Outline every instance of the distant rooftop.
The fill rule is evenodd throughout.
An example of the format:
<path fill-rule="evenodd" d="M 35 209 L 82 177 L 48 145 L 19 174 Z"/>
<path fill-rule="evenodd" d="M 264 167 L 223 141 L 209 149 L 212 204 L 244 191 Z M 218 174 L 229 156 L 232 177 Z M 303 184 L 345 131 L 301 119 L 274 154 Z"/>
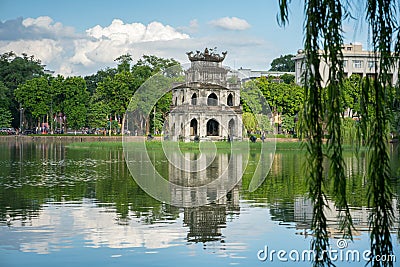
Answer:
<path fill-rule="evenodd" d="M 353 54 L 362 55 L 360 54 L 367 55 L 373 53 L 370 51 L 363 50 L 363 48 L 362 44 L 358 43 L 354 44 L 350 43 L 351 44 L 344 44 L 342 47 L 342 53 L 345 55 Z M 297 55 L 293 58 L 294 60 L 299 57 L 301 57 L 304 55 L 304 51 L 303 49 L 299 49 L 297 52 Z M 320 50 L 320 54 L 321 53 L 324 51 Z"/>

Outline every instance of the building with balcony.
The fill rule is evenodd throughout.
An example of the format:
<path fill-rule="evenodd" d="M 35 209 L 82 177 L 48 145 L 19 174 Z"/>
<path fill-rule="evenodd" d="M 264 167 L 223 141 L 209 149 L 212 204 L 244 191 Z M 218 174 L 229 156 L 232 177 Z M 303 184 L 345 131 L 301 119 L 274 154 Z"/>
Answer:
<path fill-rule="evenodd" d="M 343 45 L 342 49 L 343 59 L 344 73 L 345 77 L 349 77 L 353 74 L 359 75 L 361 77 L 370 77 L 376 73 L 376 69 L 379 65 L 379 61 L 378 63 L 374 52 L 368 51 L 364 51 L 361 44 L 350 44 Z M 300 49 L 297 54 L 293 59 L 295 62 L 295 80 L 297 84 L 301 85 L 303 82 L 303 77 L 306 65 L 304 64 L 305 56 L 304 51 Z M 322 76 L 323 81 L 323 85 L 326 85 L 329 75 L 329 63 L 324 60 L 321 60 L 320 68 L 320 72 Z M 399 72 L 398 67 L 394 67 L 391 72 L 392 76 L 392 83 L 393 85 L 397 84 L 398 80 L 398 74 Z"/>

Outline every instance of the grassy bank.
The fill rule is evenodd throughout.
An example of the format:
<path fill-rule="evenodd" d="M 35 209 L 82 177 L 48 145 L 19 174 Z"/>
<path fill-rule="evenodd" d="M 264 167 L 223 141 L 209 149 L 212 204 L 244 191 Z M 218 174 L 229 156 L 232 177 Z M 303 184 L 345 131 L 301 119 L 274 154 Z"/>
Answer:
<path fill-rule="evenodd" d="M 89 149 L 93 148 L 114 149 L 123 149 L 122 142 L 76 142 L 68 145 L 66 147 L 75 148 L 85 148 Z M 276 142 L 276 150 L 301 150 L 302 148 L 300 142 Z M 249 150 L 261 150 L 262 142 L 253 143 L 241 142 L 236 144 L 235 142 L 234 149 L 239 151 L 249 146 Z M 179 142 L 179 146 L 181 150 L 186 151 L 199 151 L 199 143 L 189 142 L 191 143 Z M 218 151 L 231 151 L 231 143 L 225 142 L 214 142 L 215 146 Z M 162 149 L 162 142 L 158 141 L 145 142 L 147 150 L 157 150 Z M 137 147 L 138 149 L 142 147 L 141 143 L 137 142 L 130 142 L 127 146 Z M 272 143 L 264 143 L 268 146 L 272 146 Z"/>
<path fill-rule="evenodd" d="M 107 142 L 97 141 L 94 142 L 76 142 L 68 144 L 67 147 L 79 149 L 123 149 L 122 141 L 109 141 Z M 305 151 L 306 149 L 302 144 L 304 142 L 280 142 L 277 138 L 276 145 L 276 151 L 291 151 L 295 150 L 300 151 Z M 253 143 L 241 142 L 237 142 L 233 150 L 240 151 L 244 149 L 248 146 L 251 151 L 260 151 L 262 143 L 260 142 Z M 199 143 L 189 142 L 191 143 L 179 142 L 179 148 L 183 151 L 188 151 L 199 152 Z M 146 141 L 145 143 L 147 150 L 158 150 L 163 149 L 162 141 Z M 231 150 L 231 143 L 225 142 L 214 142 L 215 146 L 219 152 L 227 152 Z M 131 142 L 127 145 L 134 148 L 140 149 L 144 146 L 139 142 Z M 346 151 L 353 151 L 356 149 L 354 145 L 348 144 L 344 144 L 342 148 Z M 265 143 L 270 150 L 273 145 L 272 143 Z M 361 151 L 366 150 L 366 147 L 361 147 L 360 149 Z"/>

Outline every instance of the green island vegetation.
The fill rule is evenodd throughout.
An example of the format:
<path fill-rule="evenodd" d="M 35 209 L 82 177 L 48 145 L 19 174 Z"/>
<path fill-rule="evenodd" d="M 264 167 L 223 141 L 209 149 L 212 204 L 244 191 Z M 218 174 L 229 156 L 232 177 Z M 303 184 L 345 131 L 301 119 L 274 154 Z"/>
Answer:
<path fill-rule="evenodd" d="M 120 141 L 108 142 L 97 141 L 95 142 L 75 142 L 67 145 L 67 147 L 77 149 L 82 148 L 115 149 L 123 149 L 124 144 Z M 248 146 L 249 150 L 260 151 L 263 143 L 259 142 L 254 143 L 248 142 L 242 141 L 244 142 L 235 142 L 234 148 L 231 150 L 235 151 L 239 151 L 243 148 Z M 302 150 L 302 142 L 276 142 L 276 150 Z M 200 152 L 199 147 L 200 143 L 196 142 L 192 142 L 188 143 L 184 142 L 179 142 L 178 144 L 180 149 L 183 151 Z M 218 152 L 223 152 L 225 153 L 230 151 L 232 147 L 232 143 L 226 142 L 221 141 L 219 142 L 214 142 L 216 148 Z M 163 150 L 162 141 L 146 141 L 145 144 L 147 150 Z M 133 147 L 139 149 L 143 148 L 143 144 L 139 142 L 130 142 L 124 145 L 128 147 Z M 273 147 L 273 142 L 265 142 L 265 145 L 269 147 Z M 206 150 L 209 148 L 205 148 Z"/>

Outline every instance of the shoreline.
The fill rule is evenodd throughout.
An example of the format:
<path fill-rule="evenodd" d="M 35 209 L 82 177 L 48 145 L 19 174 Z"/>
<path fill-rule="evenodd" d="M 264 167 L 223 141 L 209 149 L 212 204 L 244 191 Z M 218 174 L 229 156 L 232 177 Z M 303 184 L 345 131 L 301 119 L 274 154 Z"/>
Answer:
<path fill-rule="evenodd" d="M 108 149 L 115 148 L 122 149 L 123 147 L 122 136 L 107 136 L 85 135 L 30 135 L 26 136 L 10 135 L 8 136 L 0 136 L 0 143 L 37 143 L 41 144 L 52 143 L 64 144 L 71 148 L 90 149 L 95 148 Z M 296 138 L 275 138 L 275 147 L 277 151 L 292 150 L 307 151 L 304 147 L 304 142 Z M 145 142 L 147 149 L 160 149 L 162 146 L 162 136 L 157 136 L 151 141 L 146 141 L 146 136 L 130 136 L 128 141 L 133 145 L 136 143 Z M 179 148 L 186 150 L 199 150 L 199 144 L 192 142 L 185 143 L 183 142 L 179 142 Z M 341 147 L 346 151 L 354 151 L 360 149 L 360 151 L 365 151 L 368 147 L 362 146 L 357 149 L 355 144 L 345 144 Z M 217 141 L 213 143 L 216 144 L 217 148 L 222 150 L 231 148 L 230 143 L 222 141 Z M 256 143 L 249 143 L 251 149 L 260 149 L 262 143 L 259 138 Z M 398 142 L 390 142 L 394 149 L 399 149 Z M 265 145 L 271 144 L 272 138 L 265 138 Z M 249 139 L 245 138 L 242 143 L 247 143 Z"/>
<path fill-rule="evenodd" d="M 1 136 L 0 134 L 0 142 L 9 142 L 14 140 L 23 141 L 55 141 L 78 142 L 115 142 L 117 141 L 122 142 L 122 136 L 118 136 L 88 135 L 9 135 Z M 276 142 L 289 143 L 300 143 L 300 140 L 296 138 L 275 138 Z M 128 136 L 129 141 L 135 141 L 139 142 L 146 141 L 146 136 Z M 154 136 L 153 141 L 162 141 L 162 136 Z M 267 142 L 272 140 L 274 138 L 266 138 L 265 141 Z M 257 143 L 261 143 L 261 139 L 257 139 Z M 248 141 L 248 138 L 244 138 L 243 141 Z M 223 142 L 222 140 L 217 142 Z"/>

